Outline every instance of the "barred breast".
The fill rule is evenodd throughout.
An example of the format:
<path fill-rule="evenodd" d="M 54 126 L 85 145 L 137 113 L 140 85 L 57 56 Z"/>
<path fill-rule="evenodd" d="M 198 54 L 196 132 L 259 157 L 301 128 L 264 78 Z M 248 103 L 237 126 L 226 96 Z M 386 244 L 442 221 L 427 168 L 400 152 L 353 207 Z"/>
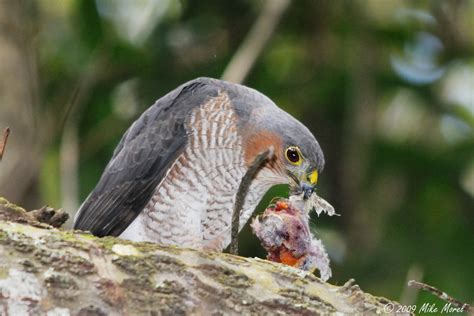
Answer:
<path fill-rule="evenodd" d="M 242 139 L 238 131 L 236 115 L 226 92 L 220 94 L 192 112 L 187 123 L 188 143 L 186 148 L 169 170 L 166 176 L 156 188 L 152 198 L 141 213 L 120 236 L 121 238 L 198 248 L 221 250 L 230 243 L 230 229 L 233 205 L 240 182 L 246 171 Z M 277 182 L 271 181 L 270 171 L 263 169 L 252 183 L 240 219 L 240 229 L 244 226 L 262 197 L 269 188 Z"/>

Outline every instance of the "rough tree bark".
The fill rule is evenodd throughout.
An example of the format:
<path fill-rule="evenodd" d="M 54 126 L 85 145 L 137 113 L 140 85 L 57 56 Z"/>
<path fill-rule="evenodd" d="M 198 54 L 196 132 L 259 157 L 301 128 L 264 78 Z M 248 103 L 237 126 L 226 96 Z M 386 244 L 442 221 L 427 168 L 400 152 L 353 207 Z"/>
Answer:
<path fill-rule="evenodd" d="M 338 311 L 348 313 L 382 313 L 385 305 L 397 303 L 365 293 L 351 280 L 342 286 L 336 286 L 323 282 L 313 275 L 290 267 L 255 258 L 244 258 L 227 254 L 172 247 L 166 247 L 150 243 L 136 243 L 114 238 L 97 238 L 85 232 L 60 230 L 37 221 L 38 217 L 55 222 L 63 215 L 52 213 L 50 209 L 41 214 L 28 212 L 0 198 L 0 315 L 165 315 L 188 314 L 218 315 L 223 314 L 286 314 L 311 315 Z"/>

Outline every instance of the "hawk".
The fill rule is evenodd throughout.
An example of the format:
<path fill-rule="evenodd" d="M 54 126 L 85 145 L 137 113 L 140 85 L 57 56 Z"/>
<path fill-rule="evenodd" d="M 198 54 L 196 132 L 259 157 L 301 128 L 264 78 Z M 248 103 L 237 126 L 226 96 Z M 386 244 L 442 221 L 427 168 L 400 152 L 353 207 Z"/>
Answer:
<path fill-rule="evenodd" d="M 255 157 L 269 148 L 273 149 L 273 156 L 264 163 L 252 181 L 240 215 L 240 229 L 244 226 L 267 190 L 274 185 L 288 183 L 292 189 L 306 195 L 311 194 L 324 165 L 323 153 L 316 139 L 305 126 L 273 103 L 269 98 L 255 90 L 241 85 L 210 78 L 198 78 L 180 86 L 158 100 L 136 120 L 126 132 L 115 150 L 98 183 L 79 209 L 75 219 L 74 228 L 88 231 L 98 236 L 115 236 L 136 241 L 145 241 L 203 249 L 222 250 L 230 243 L 232 210 L 241 180 Z"/>

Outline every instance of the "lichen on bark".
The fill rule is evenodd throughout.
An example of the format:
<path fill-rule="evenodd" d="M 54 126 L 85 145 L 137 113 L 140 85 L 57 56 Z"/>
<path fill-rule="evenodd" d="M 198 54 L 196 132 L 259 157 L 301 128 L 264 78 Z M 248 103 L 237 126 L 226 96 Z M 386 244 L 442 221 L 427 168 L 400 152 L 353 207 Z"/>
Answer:
<path fill-rule="evenodd" d="M 207 252 L 175 247 L 167 247 L 149 243 L 136 243 L 110 237 L 98 238 L 86 233 L 77 231 L 63 231 L 44 224 L 39 224 L 22 209 L 0 199 L 0 315 L 114 315 L 247 314 L 290 314 L 311 315 L 335 312 L 356 313 L 382 313 L 384 305 L 391 301 L 365 293 L 356 285 L 350 282 L 343 286 L 336 286 L 323 282 L 313 275 L 290 267 L 256 258 L 244 258 L 222 253 Z"/>

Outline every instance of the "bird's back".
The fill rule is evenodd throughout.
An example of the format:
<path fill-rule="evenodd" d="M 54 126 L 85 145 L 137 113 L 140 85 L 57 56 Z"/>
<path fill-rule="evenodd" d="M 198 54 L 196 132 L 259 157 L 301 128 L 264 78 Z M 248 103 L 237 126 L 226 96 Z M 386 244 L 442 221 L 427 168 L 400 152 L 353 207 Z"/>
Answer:
<path fill-rule="evenodd" d="M 184 84 L 160 99 L 134 122 L 122 138 L 96 187 L 82 205 L 76 217 L 74 228 L 90 231 L 97 236 L 113 235 L 134 240 L 144 240 L 167 243 L 214 248 L 223 248 L 230 225 L 230 216 L 239 183 L 246 169 L 242 141 L 242 127 L 249 118 L 253 107 L 270 102 L 268 98 L 250 88 L 214 79 L 200 78 Z M 263 195 L 272 184 L 255 181 L 241 221 L 245 223 Z"/>

